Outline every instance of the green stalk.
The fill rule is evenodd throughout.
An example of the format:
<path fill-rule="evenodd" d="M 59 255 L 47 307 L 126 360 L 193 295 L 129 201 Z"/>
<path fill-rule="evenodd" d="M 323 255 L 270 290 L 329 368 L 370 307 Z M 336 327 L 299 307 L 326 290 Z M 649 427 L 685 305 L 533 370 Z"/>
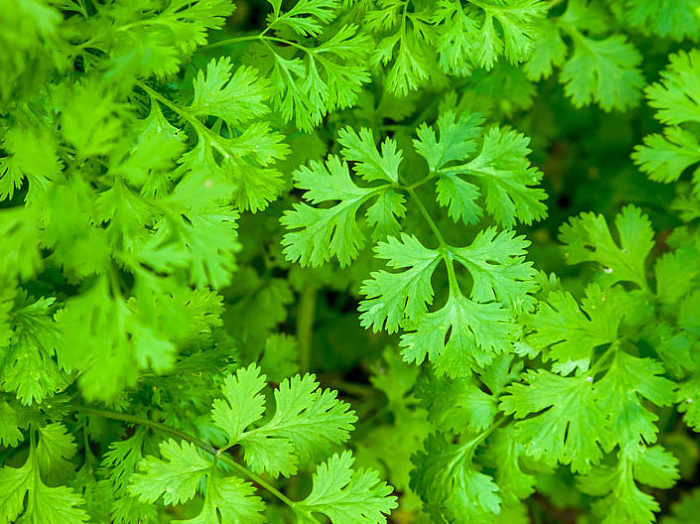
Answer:
<path fill-rule="evenodd" d="M 213 456 L 215 460 L 220 460 L 261 486 L 293 510 L 302 513 L 313 523 L 322 524 L 311 513 L 297 507 L 295 502 L 290 499 L 275 487 L 258 475 L 236 461 L 229 455 L 209 444 L 178 429 L 142 417 L 95 408 L 76 405 L 69 406 L 76 411 L 95 416 L 132 423 L 148 427 L 159 432 L 188 442 Z"/>

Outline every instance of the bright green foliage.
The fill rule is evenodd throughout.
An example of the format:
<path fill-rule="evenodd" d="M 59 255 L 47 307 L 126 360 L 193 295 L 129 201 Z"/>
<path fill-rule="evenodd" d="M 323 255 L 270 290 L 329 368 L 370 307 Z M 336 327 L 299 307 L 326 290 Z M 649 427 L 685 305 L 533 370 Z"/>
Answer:
<path fill-rule="evenodd" d="M 295 507 L 301 522 L 314 522 L 304 516 L 313 513 L 324 513 L 333 524 L 372 523 L 386 523 L 386 515 L 396 506 L 395 497 L 389 496 L 392 490 L 386 483 L 380 481 L 377 472 L 360 470 L 352 471 L 351 467 L 353 463 L 352 455 L 347 451 L 340 455 L 335 455 L 318 467 L 313 477 L 313 484 L 310 494 Z"/>
<path fill-rule="evenodd" d="M 523 444 L 527 453 L 537 459 L 541 459 L 547 464 L 553 465 L 558 462 L 569 464 L 574 472 L 585 472 L 594 464 L 598 463 L 602 456 L 600 446 L 606 443 L 607 435 L 605 428 L 605 412 L 595 404 L 595 394 L 592 382 L 585 377 L 560 377 L 544 370 L 537 373 L 531 372 L 526 375 L 524 384 L 515 384 L 507 389 L 508 395 L 502 398 L 501 409 L 507 414 L 513 414 L 516 419 L 524 419 L 516 422 L 516 436 Z M 535 416 L 525 419 L 530 413 Z"/>
<path fill-rule="evenodd" d="M 688 52 L 682 51 L 670 57 L 670 64 L 662 74 L 662 81 L 647 87 L 646 92 L 650 105 L 657 110 L 656 117 L 664 124 L 668 125 L 661 134 L 650 134 L 644 138 L 644 144 L 637 147 L 633 158 L 643 171 L 653 180 L 664 183 L 676 182 L 686 170 L 700 163 L 698 133 L 692 126 L 700 120 L 700 90 L 698 86 L 700 58 L 700 51 L 695 49 Z M 692 176 L 694 193 L 700 196 L 700 172 L 697 167 Z"/>
<path fill-rule="evenodd" d="M 660 0 L 651 0 L 643 2 L 636 2 L 632 0 L 626 0 L 622 2 L 609 1 L 608 3 L 613 11 L 623 22 L 631 24 L 636 29 L 646 34 L 654 34 L 680 41 L 687 39 L 697 41 L 700 37 L 700 17 L 697 13 L 697 4 L 692 0 L 682 0 L 671 2 Z"/>
<path fill-rule="evenodd" d="M 556 361 L 551 368 L 556 372 L 566 375 L 575 370 L 582 372 L 588 371 L 595 348 L 615 342 L 618 337 L 618 328 L 624 314 L 624 303 L 613 293 L 603 290 L 595 284 L 586 289 L 586 296 L 579 305 L 571 294 L 567 292 L 556 291 L 550 294 L 545 301 L 540 302 L 540 308 L 533 319 L 532 326 L 535 331 L 528 336 L 527 341 L 536 348 L 549 348 L 544 355 L 544 359 Z"/>
<path fill-rule="evenodd" d="M 522 62 L 530 56 L 534 42 L 540 35 L 540 24 L 546 13 L 546 4 L 540 0 L 472 1 L 465 4 L 457 0 L 422 1 L 378 0 L 374 8 L 367 11 L 363 21 L 371 32 L 375 34 L 379 42 L 373 54 L 373 63 L 388 66 L 387 85 L 390 91 L 399 95 L 404 95 L 428 83 L 430 76 L 436 73 L 435 63 L 439 63 L 439 70 L 450 75 L 466 76 L 476 67 L 492 68 L 502 57 L 514 64 Z"/>
<path fill-rule="evenodd" d="M 179 504 L 191 499 L 194 495 L 199 483 L 204 477 L 211 465 L 210 461 L 203 459 L 195 446 L 187 442 L 180 444 L 173 440 L 168 440 L 160 444 L 160 453 L 165 460 L 150 457 L 140 462 L 140 468 L 144 474 L 137 474 L 132 477 L 129 489 L 132 495 L 136 495 L 144 502 L 152 503 L 162 496 L 166 504 Z"/>
<path fill-rule="evenodd" d="M 567 263 L 574 264 L 591 261 L 598 264 L 603 273 L 599 280 L 607 286 L 619 282 L 633 282 L 641 288 L 646 288 L 645 261 L 654 244 L 651 226 L 647 217 L 636 207 L 628 206 L 615 218 L 615 226 L 618 234 L 619 242 L 614 241 L 604 217 L 586 213 L 573 219 L 561 229 L 560 239 L 564 245 L 563 250 Z"/>
<path fill-rule="evenodd" d="M 346 441 L 356 417 L 347 404 L 336 399 L 336 392 L 320 389 L 313 375 L 298 376 L 284 380 L 274 394 L 275 402 L 275 414 L 260 427 L 248 428 L 261 419 L 264 411 L 264 398 L 259 392 L 265 385 L 265 376 L 259 374 L 260 370 L 254 364 L 246 369 L 240 369 L 235 376 L 227 376 L 222 387 L 226 401 L 215 399 L 212 411 L 213 422 L 224 431 L 228 438 L 227 448 L 238 443 L 243 447 L 246 461 L 254 472 L 268 471 L 275 476 L 280 474 L 287 476 L 295 474 L 299 463 L 306 463 L 315 456 L 329 449 L 331 445 Z"/>
<path fill-rule="evenodd" d="M 627 522 L 635 524 L 642 524 L 654 521 L 654 512 L 659 511 L 659 504 L 649 495 L 638 488 L 638 483 L 658 488 L 669 488 L 677 481 L 676 465 L 678 460 L 659 446 L 648 448 L 632 444 L 622 449 L 618 454 L 618 464 L 614 467 L 597 467 L 580 480 L 580 487 L 585 493 L 604 497 L 594 506 L 594 511 L 604 524 L 611 524 L 615 522 Z"/>
<path fill-rule="evenodd" d="M 0 11 L 0 524 L 264 524 L 527 524 L 564 521 L 580 524 L 696 524 L 700 418 L 700 40 L 700 4 L 690 0 L 3 0 Z"/>
<path fill-rule="evenodd" d="M 580 107 L 595 102 L 605 111 L 629 109 L 638 103 L 645 82 L 640 70 L 641 55 L 624 35 L 609 33 L 611 23 L 609 15 L 598 2 L 586 0 L 571 0 L 563 14 L 550 20 L 544 31 L 546 36 L 536 42 L 531 60 L 525 67 L 529 77 L 536 80 L 551 75 L 554 67 L 561 68 L 560 80 L 565 84 L 565 92 L 575 106 Z M 562 35 L 569 37 L 573 47 L 570 53 Z"/>
<path fill-rule="evenodd" d="M 487 519 L 500 512 L 500 500 L 497 494 L 498 488 L 491 477 L 475 470 L 472 459 L 476 442 L 472 441 L 462 444 L 449 444 L 442 436 L 436 435 L 428 438 L 425 445 L 425 452 L 417 455 L 414 459 L 417 474 L 412 478 L 412 488 L 430 502 L 427 508 L 434 520 L 474 523 Z"/>
<path fill-rule="evenodd" d="M 47 478 L 54 484 L 57 478 L 63 481 L 72 471 L 72 466 L 65 460 L 72 458 L 76 449 L 71 437 L 65 434 L 65 428 L 59 425 L 50 425 L 38 430 L 39 437 L 37 446 L 32 441 L 26 461 L 18 468 L 6 466 L 0 469 L 0 521 L 4 524 L 13 522 L 21 515 L 21 521 L 36 524 L 48 523 L 57 518 L 69 524 L 78 524 L 88 520 L 89 516 L 82 507 L 84 502 L 81 496 L 72 489 L 66 486 L 51 487 L 47 482 Z"/>
<path fill-rule="evenodd" d="M 516 220 L 526 224 L 543 218 L 546 213 L 544 204 L 545 192 L 537 186 L 541 178 L 541 173 L 527 161 L 529 139 L 511 130 L 492 128 L 485 133 L 479 150 L 476 139 L 484 132 L 481 128 L 483 120 L 479 114 L 465 115 L 458 119 L 450 112 L 438 118 L 439 139 L 436 138 L 435 130 L 425 125 L 418 129 L 414 145 L 418 153 L 426 159 L 432 173 L 436 173 L 438 177 L 436 188 L 439 204 L 448 207 L 450 216 L 456 220 L 460 218 L 467 224 L 477 222 L 484 212 L 477 200 L 484 192 L 487 211 L 504 227 L 512 227 Z M 452 161 L 465 161 L 478 151 L 470 161 L 457 165 L 446 166 Z"/>

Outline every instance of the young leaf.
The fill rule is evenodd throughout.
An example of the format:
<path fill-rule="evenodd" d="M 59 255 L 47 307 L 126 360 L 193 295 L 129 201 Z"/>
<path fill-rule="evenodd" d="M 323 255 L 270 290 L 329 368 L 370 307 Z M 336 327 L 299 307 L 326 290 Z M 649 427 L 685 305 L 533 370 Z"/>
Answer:
<path fill-rule="evenodd" d="M 295 511 L 301 522 L 314 522 L 306 516 L 312 513 L 324 513 L 332 524 L 384 524 L 390 511 L 397 506 L 395 496 L 391 495 L 392 488 L 380 480 L 376 470 L 352 470 L 354 460 L 349 450 L 339 454 L 334 455 L 326 462 L 318 466 L 313 477 L 313 484 L 310 494 L 302 501 L 295 503 Z"/>
<path fill-rule="evenodd" d="M 654 244 L 654 234 L 649 219 L 636 207 L 631 205 L 626 207 L 615 217 L 615 224 L 619 237 L 619 246 L 613 239 L 604 217 L 590 213 L 584 213 L 562 226 L 559 239 L 564 243 L 563 251 L 568 264 L 576 264 L 587 261 L 596 262 L 602 266 L 603 272 L 600 276 L 600 282 L 609 285 L 622 281 L 633 282 L 643 289 L 648 288 L 645 272 L 645 261 Z"/>
<path fill-rule="evenodd" d="M 558 462 L 571 465 L 573 472 L 585 472 L 600 461 L 603 455 L 600 446 L 607 444 L 606 415 L 596 403 L 596 397 L 592 382 L 583 376 L 566 378 L 541 370 L 539 372 L 529 371 L 525 377 L 525 382 L 512 385 L 507 388 L 508 395 L 502 397 L 500 408 L 507 414 L 514 414 L 515 418 L 520 419 L 516 424 L 516 437 L 524 445 L 527 454 L 538 460 L 542 460 L 547 464 L 554 465 Z M 532 418 L 524 418 L 531 414 Z"/>
<path fill-rule="evenodd" d="M 425 449 L 412 458 L 415 467 L 411 477 L 411 486 L 421 497 L 425 504 L 425 508 L 435 521 L 452 522 L 481 522 L 493 519 L 496 514 L 500 513 L 501 500 L 498 494 L 499 489 L 491 477 L 477 470 L 472 460 L 474 451 L 475 441 L 471 441 L 464 444 L 452 444 L 446 441 L 444 436 L 438 433 L 428 437 L 425 443 Z"/>
<path fill-rule="evenodd" d="M 356 418 L 347 403 L 338 400 L 336 391 L 322 390 L 313 375 L 295 376 L 282 382 L 274 394 L 275 402 L 275 414 L 265 423 L 258 428 L 250 427 L 262 418 L 264 411 L 264 397 L 259 393 L 265 385 L 265 376 L 260 376 L 260 370 L 254 363 L 247 368 L 241 368 L 233 375 L 226 378 L 221 388 L 227 401 L 218 399 L 213 402 L 212 414 L 215 424 L 226 432 L 229 446 L 239 444 L 243 447 L 246 461 L 255 472 L 269 471 L 273 476 L 283 475 L 288 476 L 296 473 L 299 463 L 305 463 L 329 451 L 332 445 L 347 440 Z"/>
<path fill-rule="evenodd" d="M 160 459 L 150 456 L 142 459 L 138 466 L 141 472 L 132 476 L 129 487 L 130 494 L 149 504 L 154 502 L 162 496 L 165 504 L 180 504 L 193 498 L 200 484 L 212 466 L 211 461 L 202 457 L 196 447 L 188 442 L 180 442 L 170 439 L 160 443 L 160 453 L 164 459 Z"/>
<path fill-rule="evenodd" d="M 441 259 L 440 252 L 424 247 L 416 237 L 403 234 L 400 239 L 389 237 L 386 242 L 380 242 L 376 248 L 376 257 L 387 261 L 388 267 L 406 270 L 398 273 L 390 273 L 384 270 L 371 273 L 371 279 L 364 281 L 361 291 L 365 298 L 360 305 L 362 326 L 378 331 L 384 328 L 390 333 L 394 332 L 407 321 L 418 320 L 427 310 L 427 306 L 432 303 L 433 291 L 430 278 Z"/>
<path fill-rule="evenodd" d="M 567 375 L 573 371 L 580 372 L 588 371 L 595 347 L 615 342 L 618 338 L 618 329 L 624 313 L 624 305 L 617 300 L 614 290 L 603 290 L 596 285 L 590 285 L 586 290 L 586 296 L 579 305 L 569 292 L 556 291 L 548 295 L 545 301 L 540 302 L 540 309 L 533 318 L 532 325 L 535 331 L 528 336 L 528 342 L 537 348 L 549 348 L 544 359 L 557 361 L 552 367 L 555 372 Z"/>
<path fill-rule="evenodd" d="M 302 188 L 307 190 L 306 197 L 312 204 L 335 200 L 339 201 L 335 206 L 327 208 L 317 208 L 304 203 L 295 204 L 293 210 L 285 213 L 281 220 L 282 224 L 293 231 L 287 233 L 283 238 L 282 242 L 285 247 L 285 256 L 291 261 L 298 261 L 303 265 L 319 266 L 328 261 L 333 256 L 337 257 L 342 266 L 347 266 L 355 258 L 364 241 L 364 236 L 356 223 L 356 214 L 360 206 L 370 198 L 378 193 L 376 189 L 358 187 L 351 179 L 347 163 L 332 155 L 328 159 L 325 167 L 320 163 L 312 161 L 308 167 L 303 167 L 294 173 L 295 182 Z"/>
<path fill-rule="evenodd" d="M 265 508 L 263 501 L 259 496 L 254 495 L 255 489 L 252 484 L 234 476 L 222 477 L 210 472 L 204 503 L 200 513 L 191 519 L 183 520 L 177 520 L 178 524 L 225 524 L 230 523 L 261 524 L 266 521 L 262 513 Z"/>

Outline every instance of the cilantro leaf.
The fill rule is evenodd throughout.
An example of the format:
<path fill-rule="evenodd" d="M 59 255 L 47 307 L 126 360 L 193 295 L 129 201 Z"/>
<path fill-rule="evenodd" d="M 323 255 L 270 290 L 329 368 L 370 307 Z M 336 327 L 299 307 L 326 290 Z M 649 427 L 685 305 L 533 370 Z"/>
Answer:
<path fill-rule="evenodd" d="M 55 358 L 59 337 L 58 329 L 51 316 L 55 298 L 42 298 L 34 302 L 27 303 L 13 310 L 14 328 L 9 345 L 5 348 L 0 347 L 0 386 L 6 391 L 16 392 L 18 398 L 26 405 L 37 403 L 53 395 L 68 382 L 66 367 L 59 364 Z"/>
<path fill-rule="evenodd" d="M 188 442 L 179 442 L 172 439 L 168 439 L 160 444 L 160 453 L 164 459 L 160 459 L 150 456 L 142 459 L 138 466 L 141 472 L 132 476 L 128 488 L 130 493 L 146 503 L 152 503 L 162 497 L 165 504 L 180 504 L 193 498 L 202 480 L 212 466 L 211 461 L 202 457 L 196 447 Z"/>
<path fill-rule="evenodd" d="M 518 311 L 522 308 L 527 309 L 532 302 L 528 295 L 537 289 L 534 281 L 535 271 L 532 267 L 532 263 L 524 261 L 525 249 L 530 243 L 522 236 L 516 236 L 514 231 L 503 231 L 498 234 L 496 228 L 490 227 L 479 232 L 469 247 L 449 248 L 456 260 L 469 271 L 473 282 L 470 297 L 477 302 L 488 302 L 496 300 L 508 308 Z"/>
<path fill-rule="evenodd" d="M 260 392 L 266 386 L 265 375 L 260 375 L 260 369 L 253 364 L 248 367 L 239 369 L 235 375 L 230 375 L 225 378 L 221 388 L 226 400 L 218 399 L 214 400 L 212 407 L 212 418 L 215 424 L 226 432 L 231 443 L 238 441 L 244 433 L 246 428 L 261 418 L 265 410 L 265 401 L 263 396 Z"/>
<path fill-rule="evenodd" d="M 428 413 L 428 419 L 441 431 L 445 433 L 451 432 L 460 433 L 466 429 L 472 432 L 477 432 L 485 429 L 490 426 L 498 410 L 495 398 L 483 391 L 470 378 L 458 378 L 453 380 L 441 378 L 431 377 L 421 380 L 418 384 L 416 395 Z"/>
<path fill-rule="evenodd" d="M 379 179 L 393 184 L 398 181 L 398 169 L 402 159 L 402 154 L 395 141 L 389 138 L 384 141 L 381 146 L 381 153 L 376 149 L 372 131 L 367 128 L 361 128 L 358 135 L 350 126 L 339 130 L 338 141 L 343 147 L 342 154 L 346 161 L 355 162 L 354 171 L 368 183 Z"/>
<path fill-rule="evenodd" d="M 48 487 L 41 478 L 46 466 L 54 467 L 50 457 L 44 451 L 44 457 L 40 463 L 36 449 L 32 442 L 29 453 L 23 465 L 17 469 L 7 466 L 0 469 L 0 523 L 9 524 L 13 522 L 19 517 L 23 521 L 33 524 L 44 524 L 57 519 L 68 524 L 78 524 L 89 520 L 89 516 L 85 510 L 80 507 L 84 505 L 84 499 L 67 486 Z M 41 435 L 41 440 L 48 441 L 53 438 L 52 431 L 47 431 Z M 47 441 L 43 446 L 52 446 Z M 58 459 L 64 460 L 59 454 Z"/>
<path fill-rule="evenodd" d="M 228 438 L 228 447 L 239 444 L 243 447 L 246 460 L 255 472 L 268 471 L 274 476 L 282 475 L 287 476 L 295 474 L 299 463 L 306 463 L 329 450 L 332 444 L 344 442 L 348 437 L 356 418 L 346 403 L 338 400 L 334 391 L 320 389 L 314 375 L 295 376 L 282 382 L 274 394 L 275 402 L 275 411 L 272 417 L 259 427 L 250 427 L 262 418 L 264 411 L 264 397 L 259 393 L 265 385 L 265 377 L 255 363 L 248 367 L 239 369 L 235 376 L 228 376 L 222 385 L 225 401 L 218 399 L 214 401 L 212 414 L 215 424 L 225 431 Z"/>
<path fill-rule="evenodd" d="M 262 513 L 264 506 L 262 499 L 254 495 L 255 489 L 251 483 L 243 481 L 239 478 L 231 476 L 227 477 L 221 477 L 212 473 L 208 477 L 207 489 L 202 509 L 198 515 L 190 519 L 176 521 L 181 524 L 224 524 L 230 522 L 240 522 L 248 524 L 262 524 L 265 520 Z"/>
<path fill-rule="evenodd" d="M 649 104 L 657 110 L 656 116 L 661 122 L 673 126 L 665 128 L 663 134 L 649 134 L 644 139 L 644 144 L 637 146 L 632 158 L 642 171 L 648 174 L 652 180 L 665 183 L 676 182 L 687 169 L 697 164 L 700 160 L 698 153 L 700 145 L 696 131 L 693 127 L 694 123 L 700 121 L 700 106 L 697 101 L 697 66 L 700 62 L 700 52 L 693 50 L 689 52 L 682 51 L 670 56 L 670 64 L 661 73 L 661 82 L 648 86 L 646 92 Z M 692 178 L 695 194 L 700 193 L 700 170 L 695 169 Z"/>
<path fill-rule="evenodd" d="M 594 504 L 594 512 L 601 517 L 601 522 L 608 524 L 618 523 L 641 524 L 650 524 L 655 521 L 654 512 L 660 511 L 660 506 L 653 497 L 639 489 L 637 482 L 656 487 L 668 488 L 674 484 L 677 477 L 677 460 L 669 453 L 659 446 L 649 448 L 635 444 L 624 447 L 618 454 L 618 462 L 616 467 L 598 466 L 579 480 L 580 489 L 588 494 L 605 497 Z"/>
<path fill-rule="evenodd" d="M 437 121 L 438 135 L 433 128 L 424 123 L 416 130 L 416 137 L 413 141 L 415 150 L 425 158 L 431 171 L 439 169 L 452 161 L 462 160 L 470 155 L 476 150 L 477 144 L 476 139 L 481 135 L 484 118 L 480 113 L 465 113 L 459 116 L 450 110 L 439 116 Z"/>
<path fill-rule="evenodd" d="M 281 220 L 283 225 L 296 231 L 288 232 L 283 239 L 286 257 L 292 261 L 299 261 L 303 265 L 318 266 L 326 262 L 333 256 L 337 257 L 342 266 L 346 266 L 356 257 L 363 242 L 363 235 L 357 224 L 355 216 L 360 206 L 378 192 L 369 188 L 363 188 L 355 185 L 350 176 L 348 165 L 338 157 L 330 155 L 325 166 L 313 160 L 308 167 L 304 166 L 294 173 L 295 182 L 307 191 L 306 196 L 313 203 L 325 202 L 331 200 L 340 201 L 335 206 L 328 208 L 317 208 L 304 203 L 295 204 L 293 210 L 285 213 Z"/>
<path fill-rule="evenodd" d="M 318 466 L 313 476 L 313 484 L 310 494 L 302 501 L 295 503 L 295 511 L 302 522 L 314 522 L 305 516 L 312 512 L 323 513 L 329 518 L 332 524 L 382 524 L 386 522 L 386 515 L 397 506 L 396 497 L 391 495 L 392 488 L 380 480 L 376 470 L 352 470 L 353 458 L 349 450 L 339 454 L 334 455 L 326 462 Z"/>
<path fill-rule="evenodd" d="M 614 35 L 601 40 L 595 40 L 579 33 L 576 33 L 574 53 L 562 68 L 561 78 L 565 85 L 566 94 L 571 97 L 574 106 L 581 107 L 589 104 L 594 101 L 607 111 L 614 109 L 623 110 L 636 105 L 639 101 L 644 79 L 638 67 L 641 61 L 641 55 L 622 35 Z"/>
<path fill-rule="evenodd" d="M 530 153 L 529 138 L 512 130 L 493 127 L 484 136 L 480 152 L 471 160 L 464 164 L 445 168 L 442 172 L 446 175 L 466 175 L 474 177 L 484 187 L 486 208 L 499 224 L 507 228 L 513 227 L 517 218 L 520 222 L 529 224 L 546 216 L 546 208 L 542 201 L 546 196 L 545 191 L 537 186 L 543 174 L 536 168 L 532 166 L 526 156 Z M 458 190 L 457 198 L 467 203 L 472 193 L 475 198 L 478 194 L 475 188 L 458 184 L 453 180 L 450 185 L 456 185 Z M 476 213 L 473 208 L 467 207 L 459 213 L 474 222 Z M 443 202 L 448 199 L 444 194 L 446 187 L 441 190 Z M 453 211 L 453 217 L 458 212 Z"/>
<path fill-rule="evenodd" d="M 611 414 L 613 436 L 622 444 L 638 442 L 641 436 L 647 444 L 655 442 L 658 429 L 654 423 L 659 418 L 644 406 L 641 400 L 643 398 L 659 406 L 671 405 L 675 399 L 675 384 L 669 380 L 660 376 L 664 373 L 664 367 L 658 362 L 651 359 L 634 357 L 622 351 L 617 351 L 610 367 L 603 378 L 596 385 L 598 397 L 597 403 L 606 413 Z"/>
<path fill-rule="evenodd" d="M 590 285 L 586 290 L 586 296 L 579 305 L 569 292 L 556 291 L 548 295 L 545 301 L 540 302 L 540 307 L 533 319 L 532 326 L 535 331 L 528 336 L 528 341 L 535 347 L 550 348 L 545 354 L 545 359 L 557 361 L 553 366 L 553 371 L 566 375 L 572 371 L 581 372 L 588 371 L 595 347 L 615 342 L 618 338 L 618 331 L 624 312 L 624 307 L 616 297 L 614 290 L 604 290 L 596 285 Z"/>
<path fill-rule="evenodd" d="M 451 377 L 469 376 L 474 368 L 481 368 L 491 362 L 498 353 L 504 351 L 515 330 L 508 312 L 498 303 L 483 304 L 472 301 L 460 294 L 450 294 L 444 307 L 421 317 L 416 323 L 408 325 L 411 330 L 401 336 L 402 355 L 406 361 L 420 363 L 427 357 L 435 366 L 436 371 Z"/>
<path fill-rule="evenodd" d="M 670 125 L 679 125 L 684 123 L 700 121 L 700 105 L 695 96 L 697 92 L 697 69 L 700 62 L 700 51 L 694 50 L 689 52 L 683 51 L 670 55 L 668 68 L 661 72 L 661 82 L 652 84 L 645 90 L 651 107 L 657 110 L 656 116 L 662 123 Z"/>
<path fill-rule="evenodd" d="M 400 238 L 390 237 L 384 242 L 380 242 L 376 248 L 376 257 L 387 261 L 388 267 L 406 270 L 398 273 L 390 273 L 383 270 L 372 273 L 370 279 L 364 282 L 361 291 L 365 298 L 360 305 L 362 326 L 378 331 L 384 328 L 390 333 L 397 331 L 406 321 L 417 320 L 427 311 L 427 306 L 432 303 L 433 291 L 430 278 L 441 259 L 440 252 L 425 247 L 416 237 L 402 234 Z"/>
<path fill-rule="evenodd" d="M 471 441 L 464 444 L 452 444 L 446 441 L 444 436 L 438 433 L 428 437 L 425 443 L 425 449 L 413 457 L 415 467 L 411 477 L 411 486 L 423 499 L 427 511 L 436 521 L 441 520 L 445 522 L 482 522 L 486 519 L 491 519 L 500 512 L 501 500 L 498 494 L 499 489 L 491 477 L 477 470 L 472 462 L 473 453 L 477 441 Z"/>
<path fill-rule="evenodd" d="M 518 421 L 515 426 L 517 439 L 524 445 L 528 455 L 547 464 L 554 465 L 558 462 L 571 465 L 573 472 L 584 472 L 600 461 L 603 455 L 600 447 L 607 442 L 606 414 L 596 403 L 596 396 L 592 381 L 583 376 L 567 378 L 558 376 L 543 370 L 537 372 L 529 371 L 524 378 L 525 383 L 513 384 L 506 389 L 507 395 L 501 398 L 500 408 L 507 414 L 513 414 Z M 532 414 L 532 418 L 525 418 Z"/>
<path fill-rule="evenodd" d="M 654 234 L 649 219 L 636 207 L 631 205 L 626 207 L 615 217 L 615 224 L 619 237 L 619 246 L 613 238 L 604 217 L 590 213 L 584 213 L 562 226 L 559 239 L 564 243 L 564 254 L 568 264 L 576 264 L 589 261 L 596 262 L 602 266 L 603 272 L 600 276 L 601 283 L 608 285 L 623 281 L 631 282 L 646 290 L 648 286 L 645 273 L 645 261 L 654 244 Z"/>
<path fill-rule="evenodd" d="M 632 0 L 624 0 L 620 6 L 612 4 L 613 8 L 618 10 L 620 18 L 634 26 L 646 34 L 656 34 L 676 40 L 681 41 L 687 38 L 696 41 L 700 38 L 700 18 L 697 14 L 697 7 L 693 0 L 682 0 L 675 2 L 666 2 L 662 0 L 650 0 L 643 2 L 636 2 Z"/>
<path fill-rule="evenodd" d="M 647 135 L 644 139 L 644 145 L 637 146 L 632 156 L 633 160 L 639 165 L 642 171 L 648 173 L 651 180 L 666 183 L 676 182 L 681 176 L 685 170 L 694 165 L 700 163 L 700 143 L 694 134 L 679 127 L 670 127 L 665 130 L 663 135 L 659 134 Z M 700 192 L 700 174 L 695 173 L 694 178 L 696 192 Z"/>

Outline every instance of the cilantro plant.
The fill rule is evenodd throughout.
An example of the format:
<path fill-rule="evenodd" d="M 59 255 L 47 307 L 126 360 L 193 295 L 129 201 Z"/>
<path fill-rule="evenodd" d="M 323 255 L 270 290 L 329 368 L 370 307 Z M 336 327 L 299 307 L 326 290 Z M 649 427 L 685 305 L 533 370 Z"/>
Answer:
<path fill-rule="evenodd" d="M 691 0 L 4 0 L 0 13 L 0 524 L 92 523 L 509 524 L 695 524 L 700 508 L 700 32 L 700 3 Z"/>

